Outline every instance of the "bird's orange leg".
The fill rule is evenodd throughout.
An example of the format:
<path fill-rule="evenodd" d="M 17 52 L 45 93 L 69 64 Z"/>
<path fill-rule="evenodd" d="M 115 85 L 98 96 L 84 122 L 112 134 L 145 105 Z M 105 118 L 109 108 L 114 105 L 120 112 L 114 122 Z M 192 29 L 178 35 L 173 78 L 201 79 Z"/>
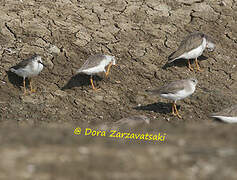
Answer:
<path fill-rule="evenodd" d="M 201 70 L 199 65 L 198 62 L 197 57 L 195 60 L 196 67 L 198 72 L 199 71 L 204 71 L 202 70 Z"/>
<path fill-rule="evenodd" d="M 174 103 L 172 105 L 172 113 L 175 117 L 176 116 L 175 112 Z"/>
<path fill-rule="evenodd" d="M 94 85 L 92 75 L 90 79 L 90 80 L 93 90 L 97 90 Z"/>
<path fill-rule="evenodd" d="M 174 104 L 174 108 L 177 116 L 181 119 L 182 118 L 178 112 L 175 102 Z"/>
<path fill-rule="evenodd" d="M 24 91 L 24 95 L 27 94 L 26 87 L 25 78 L 23 78 L 23 83 Z"/>
<path fill-rule="evenodd" d="M 110 63 L 105 74 L 106 76 L 106 78 L 109 74 L 110 69 L 112 65 L 112 62 L 110 62 Z"/>
<path fill-rule="evenodd" d="M 194 70 L 191 65 L 189 58 L 188 61 L 188 67 L 190 71 L 193 71 Z"/>
<path fill-rule="evenodd" d="M 35 93 L 36 91 L 34 88 L 33 90 L 32 81 L 33 80 L 29 79 L 30 87 L 30 91 L 31 93 Z"/>

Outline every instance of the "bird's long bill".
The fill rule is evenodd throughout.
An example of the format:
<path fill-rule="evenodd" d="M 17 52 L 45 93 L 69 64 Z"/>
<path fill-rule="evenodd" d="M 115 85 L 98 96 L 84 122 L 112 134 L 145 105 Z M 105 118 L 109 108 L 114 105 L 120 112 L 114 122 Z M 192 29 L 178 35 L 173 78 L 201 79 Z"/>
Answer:
<path fill-rule="evenodd" d="M 208 48 L 206 49 L 210 52 L 214 52 L 214 48 Z"/>
<path fill-rule="evenodd" d="M 117 63 L 116 65 L 113 66 L 117 67 L 123 74 L 126 74 Z"/>
<path fill-rule="evenodd" d="M 40 62 L 44 67 L 47 67 L 44 63 Z"/>

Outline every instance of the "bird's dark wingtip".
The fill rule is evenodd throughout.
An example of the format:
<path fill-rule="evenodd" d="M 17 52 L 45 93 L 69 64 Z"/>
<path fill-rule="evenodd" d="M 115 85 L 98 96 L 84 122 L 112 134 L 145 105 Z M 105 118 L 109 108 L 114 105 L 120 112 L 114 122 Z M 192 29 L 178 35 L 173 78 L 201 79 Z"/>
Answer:
<path fill-rule="evenodd" d="M 158 94 L 158 90 L 156 89 L 148 89 L 144 91 L 149 95 L 157 95 Z"/>
<path fill-rule="evenodd" d="M 145 92 L 147 94 L 151 94 L 151 90 L 150 89 L 146 89 Z"/>
<path fill-rule="evenodd" d="M 174 61 L 174 59 L 172 58 L 168 58 L 167 64 L 168 62 L 168 64 Z"/>
<path fill-rule="evenodd" d="M 174 61 L 174 57 L 173 56 L 175 52 L 171 53 L 168 57 L 168 63 L 170 63 Z"/>

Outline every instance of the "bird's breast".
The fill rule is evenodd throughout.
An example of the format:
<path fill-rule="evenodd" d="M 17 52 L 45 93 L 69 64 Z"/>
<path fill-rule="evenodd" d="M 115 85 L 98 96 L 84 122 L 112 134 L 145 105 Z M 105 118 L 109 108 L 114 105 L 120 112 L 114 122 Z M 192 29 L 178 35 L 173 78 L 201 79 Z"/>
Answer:
<path fill-rule="evenodd" d="M 33 65 L 30 75 L 30 76 L 34 76 L 39 74 L 43 69 L 43 65 L 40 63 L 34 62 Z"/>

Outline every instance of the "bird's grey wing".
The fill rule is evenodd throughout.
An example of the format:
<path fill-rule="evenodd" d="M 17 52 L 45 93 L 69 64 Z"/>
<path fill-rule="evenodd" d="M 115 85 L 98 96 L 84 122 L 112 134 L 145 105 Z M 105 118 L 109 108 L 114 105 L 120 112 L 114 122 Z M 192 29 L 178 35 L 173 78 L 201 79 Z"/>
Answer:
<path fill-rule="evenodd" d="M 203 41 L 204 34 L 199 32 L 197 33 L 193 33 L 186 37 L 181 43 L 177 51 L 173 52 L 168 58 L 168 61 L 171 62 L 176 58 L 180 57 L 181 55 L 194 49 L 201 45 Z"/>
<path fill-rule="evenodd" d="M 103 59 L 104 61 L 105 57 L 104 55 L 92 55 L 94 56 L 90 56 L 82 66 L 79 70 L 81 71 L 87 69 L 92 68 L 100 64 Z"/>
<path fill-rule="evenodd" d="M 135 117 L 127 117 L 129 118 L 125 118 L 118 120 L 120 121 L 115 122 L 114 125 L 118 127 L 130 127 L 135 126 L 143 122 L 141 120 L 136 118 L 137 117 L 133 118 Z"/>
<path fill-rule="evenodd" d="M 184 84 L 180 81 L 175 81 L 177 82 L 172 82 L 169 84 L 162 87 L 158 89 L 145 90 L 147 91 L 145 92 L 147 92 L 152 95 L 167 94 L 172 93 L 176 93 L 176 92 L 184 89 Z"/>
<path fill-rule="evenodd" d="M 185 86 L 184 88 L 184 83 L 181 81 L 176 81 L 174 82 L 169 83 L 171 84 L 166 85 L 159 89 L 160 94 L 170 94 L 168 93 L 174 94 L 178 91 L 184 90 Z"/>
<path fill-rule="evenodd" d="M 130 121 L 129 120 L 128 118 L 123 118 L 119 120 L 113 123 L 117 125 L 125 124 Z"/>
<path fill-rule="evenodd" d="M 16 65 L 12 67 L 13 69 L 17 70 L 21 68 L 25 68 L 32 60 L 31 57 L 30 59 L 26 59 L 22 61 Z"/>
<path fill-rule="evenodd" d="M 237 104 L 235 105 L 234 105 L 221 111 L 216 113 L 213 113 L 209 116 L 223 116 L 236 117 L 237 115 Z"/>

